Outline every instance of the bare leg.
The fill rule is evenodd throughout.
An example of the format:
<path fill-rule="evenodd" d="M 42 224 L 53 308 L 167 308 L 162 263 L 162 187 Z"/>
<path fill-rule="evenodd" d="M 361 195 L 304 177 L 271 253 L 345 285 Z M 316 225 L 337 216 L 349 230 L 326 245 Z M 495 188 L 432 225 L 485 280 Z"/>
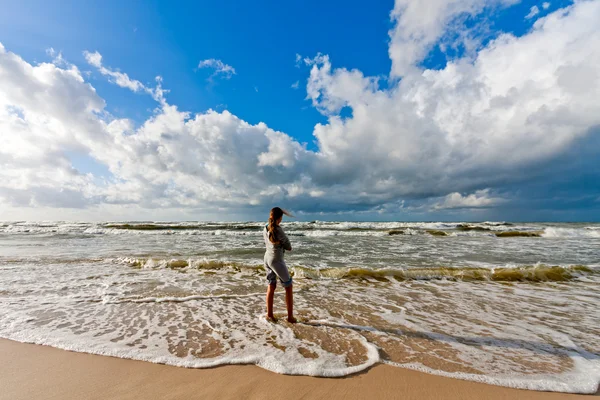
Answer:
<path fill-rule="evenodd" d="M 297 321 L 295 317 L 294 319 L 293 312 L 293 286 L 290 286 L 285 288 L 286 294 L 286 304 L 288 317 L 287 318 L 288 322 L 292 323 L 296 323 Z"/>
<path fill-rule="evenodd" d="M 267 290 L 266 298 L 267 312 L 267 319 L 274 321 L 276 321 L 275 316 L 274 318 L 273 311 L 274 295 L 276 286 L 274 285 L 268 285 Z"/>

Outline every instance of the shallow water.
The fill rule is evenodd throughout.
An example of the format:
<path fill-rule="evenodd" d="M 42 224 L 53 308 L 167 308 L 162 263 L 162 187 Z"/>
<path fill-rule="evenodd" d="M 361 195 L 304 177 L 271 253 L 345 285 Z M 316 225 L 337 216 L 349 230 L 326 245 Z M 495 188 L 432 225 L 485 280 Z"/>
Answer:
<path fill-rule="evenodd" d="M 597 391 L 600 372 L 600 224 L 409 223 L 361 223 L 299 222 L 282 224 L 295 248 L 285 256 L 294 275 L 295 301 L 300 324 L 283 323 L 285 306 L 279 288 L 274 305 L 282 320 L 275 324 L 264 320 L 265 274 L 262 265 L 263 245 L 261 231 L 263 223 L 66 223 L 0 222 L 0 336 L 15 340 L 45 344 L 73 350 L 192 367 L 203 367 L 235 363 L 251 363 L 278 373 L 326 376 L 340 376 L 358 372 L 377 362 L 460 378 L 528 389 L 589 393 Z"/>

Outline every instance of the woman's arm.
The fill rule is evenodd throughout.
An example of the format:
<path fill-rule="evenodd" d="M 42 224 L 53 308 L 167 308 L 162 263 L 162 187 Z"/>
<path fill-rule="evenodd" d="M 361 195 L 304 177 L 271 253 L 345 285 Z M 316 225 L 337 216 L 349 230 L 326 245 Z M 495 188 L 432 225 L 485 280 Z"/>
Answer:
<path fill-rule="evenodd" d="M 288 237 L 280 226 L 278 226 L 277 229 L 278 230 L 277 235 L 278 241 L 282 247 L 286 250 L 291 251 L 292 247 Z"/>

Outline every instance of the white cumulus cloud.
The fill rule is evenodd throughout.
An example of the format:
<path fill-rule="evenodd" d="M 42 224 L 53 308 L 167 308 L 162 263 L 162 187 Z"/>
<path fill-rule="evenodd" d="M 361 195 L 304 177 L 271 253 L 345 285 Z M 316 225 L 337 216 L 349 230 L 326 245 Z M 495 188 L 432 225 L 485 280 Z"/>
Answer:
<path fill-rule="evenodd" d="M 540 11 L 538 7 L 534 5 L 530 8 L 530 12 L 525 16 L 526 19 L 530 19 L 534 17 L 539 14 Z"/>
<path fill-rule="evenodd" d="M 423 1 L 403 0 L 396 0 L 390 15 L 395 24 L 394 28 L 389 33 L 390 39 L 389 54 L 392 61 L 392 76 L 400 77 L 415 69 L 416 65 L 425 58 L 433 46 L 449 29 L 453 21 L 460 17 L 469 16 L 475 16 L 483 12 L 487 8 L 501 7 L 513 4 L 519 0 L 427 0 Z"/>
<path fill-rule="evenodd" d="M 206 68 L 213 69 L 214 71 L 210 78 L 220 76 L 225 79 L 229 79 L 236 74 L 235 68 L 229 65 L 224 63 L 220 60 L 216 59 L 206 59 L 200 61 L 198 65 L 198 69 Z"/>
<path fill-rule="evenodd" d="M 91 65 L 97 68 L 101 74 L 109 77 L 111 81 L 121 87 L 127 88 L 135 92 L 143 91 L 147 89 L 142 83 L 134 79 L 132 79 L 125 73 L 124 73 L 106 68 L 102 65 L 102 55 L 97 51 L 92 53 L 88 51 L 84 51 L 84 56 L 87 62 Z"/>
<path fill-rule="evenodd" d="M 490 197 L 489 189 L 484 189 L 465 196 L 457 192 L 451 193 L 444 197 L 443 201 L 435 203 L 431 208 L 435 210 L 450 209 L 477 208 L 484 208 L 497 205 L 505 201 L 504 199 L 497 197 Z"/>
<path fill-rule="evenodd" d="M 311 151 L 286 133 L 273 130 L 266 123 L 251 124 L 226 111 L 186 112 L 166 100 L 160 77 L 155 88 L 150 88 L 125 73 L 104 65 L 100 53 L 85 52 L 86 61 L 117 86 L 151 94 L 159 104 L 154 114 L 138 127 L 127 118 L 116 118 L 105 112 L 105 103 L 77 67 L 66 62 L 33 64 L 0 46 L 0 140 L 0 203 L 14 207 L 140 207 L 144 209 L 202 210 L 237 209 L 283 203 L 300 212 L 336 212 L 395 209 L 435 203 L 434 209 L 493 207 L 511 200 L 499 186 L 553 178 L 538 167 L 565 153 L 575 142 L 591 134 L 600 123 L 600 1 L 582 1 L 536 20 L 530 32 L 520 37 L 502 33 L 472 56 L 452 60 L 441 70 L 427 70 L 417 66 L 423 51 L 442 36 L 449 20 L 462 13 L 477 14 L 484 3 L 449 1 L 428 17 L 418 4 L 398 0 L 392 16 L 396 25 L 390 47 L 395 77 L 383 89 L 379 77 L 366 76 L 357 69 L 335 68 L 327 54 L 301 60 L 310 66 L 306 95 L 327 120 L 313 127 L 317 148 Z M 72 153 L 84 154 L 111 171 L 105 179 L 78 171 L 69 158 Z M 397 58 L 393 53 L 412 39 L 419 50 Z M 207 63 L 219 67 L 218 59 Z"/>
<path fill-rule="evenodd" d="M 375 193 L 402 195 L 424 195 L 434 192 L 467 191 L 496 184 L 509 178 L 514 181 L 528 178 L 528 167 L 559 154 L 600 122 L 598 92 L 600 88 L 600 35 L 600 27 L 595 23 L 600 17 L 600 2 L 580 2 L 567 10 L 559 11 L 537 21 L 529 34 L 519 37 L 504 33 L 480 51 L 474 61 L 460 59 L 450 62 L 443 70 L 426 70 L 408 74 L 391 89 L 379 90 L 376 78 L 366 77 L 359 70 L 333 69 L 327 56 L 319 56 L 312 67 L 307 92 L 315 106 L 329 117 L 329 123 L 316 125 L 315 132 L 321 153 L 327 156 L 327 173 L 339 179 L 352 177 L 363 182 L 360 186 Z M 352 118 L 342 118 L 338 112 L 345 107 L 351 110 Z"/>

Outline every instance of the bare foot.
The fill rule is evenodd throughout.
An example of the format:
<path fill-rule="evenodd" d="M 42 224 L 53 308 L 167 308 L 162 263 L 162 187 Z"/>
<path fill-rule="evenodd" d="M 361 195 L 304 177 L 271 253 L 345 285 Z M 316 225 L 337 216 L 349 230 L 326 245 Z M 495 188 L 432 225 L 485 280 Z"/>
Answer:
<path fill-rule="evenodd" d="M 290 323 L 297 323 L 297 319 L 294 317 L 288 317 L 287 320 Z"/>
<path fill-rule="evenodd" d="M 277 322 L 277 318 L 274 317 L 274 315 L 267 315 L 266 317 L 267 321 L 273 322 Z"/>

